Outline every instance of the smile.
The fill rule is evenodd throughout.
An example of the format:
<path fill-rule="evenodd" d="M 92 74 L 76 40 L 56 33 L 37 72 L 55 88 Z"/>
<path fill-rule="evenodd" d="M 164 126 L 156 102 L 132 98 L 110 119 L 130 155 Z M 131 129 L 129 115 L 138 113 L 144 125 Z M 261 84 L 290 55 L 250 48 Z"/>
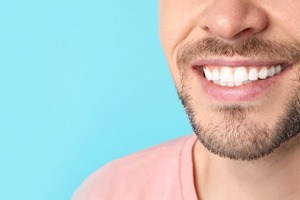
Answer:
<path fill-rule="evenodd" d="M 205 93 L 212 99 L 223 102 L 237 102 L 254 100 L 263 95 L 272 92 L 276 82 L 280 80 L 291 68 L 292 64 L 280 61 L 275 62 L 245 61 L 212 60 L 200 60 L 192 66 L 197 81 Z"/>
<path fill-rule="evenodd" d="M 278 65 L 268 66 L 240 66 L 236 67 L 226 66 L 214 66 L 210 65 L 206 66 L 203 67 L 203 74 L 206 79 L 217 85 L 227 87 L 236 87 L 253 82 L 254 82 L 271 78 L 279 74 L 285 69 L 286 65 L 282 64 L 276 64 Z"/>

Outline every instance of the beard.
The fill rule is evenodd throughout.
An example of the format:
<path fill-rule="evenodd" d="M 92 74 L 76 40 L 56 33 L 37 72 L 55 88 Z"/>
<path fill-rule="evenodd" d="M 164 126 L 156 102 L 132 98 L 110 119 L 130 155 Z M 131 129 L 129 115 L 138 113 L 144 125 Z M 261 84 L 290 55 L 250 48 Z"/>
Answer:
<path fill-rule="evenodd" d="M 285 113 L 281 115 L 273 128 L 270 128 L 267 124 L 259 126 L 247 117 L 252 112 L 256 112 L 254 108 L 250 108 L 237 105 L 219 107 L 213 110 L 214 113 L 219 116 L 218 120 L 211 119 L 208 123 L 201 123 L 201 121 L 197 119 L 197 109 L 193 107 L 190 101 L 191 97 L 183 91 L 179 95 L 181 101 L 184 106 L 195 134 L 206 149 L 219 156 L 236 160 L 255 160 L 271 153 L 283 143 L 296 136 L 300 131 L 300 98 L 297 96 L 293 96 L 285 106 Z"/>
<path fill-rule="evenodd" d="M 261 158 L 271 153 L 286 141 L 298 135 L 300 131 L 300 69 L 294 66 L 298 75 L 291 88 L 291 95 L 288 96 L 282 109 L 282 113 L 277 118 L 274 124 L 271 126 L 267 123 L 263 124 L 259 123 L 248 116 L 259 113 L 259 107 L 254 105 L 248 106 L 238 104 L 213 106 L 206 108 L 217 117 L 204 120 L 196 105 L 201 105 L 200 102 L 194 103 L 195 99 L 190 91 L 189 79 L 186 66 L 192 60 L 204 56 L 231 56 L 236 55 L 249 56 L 264 55 L 272 58 L 275 57 L 294 63 L 298 62 L 300 57 L 300 45 L 296 44 L 281 44 L 256 38 L 247 40 L 233 45 L 227 44 L 212 38 L 206 38 L 202 40 L 183 46 L 179 52 L 178 65 L 181 77 L 182 87 L 178 92 L 179 97 L 186 111 L 193 129 L 199 140 L 209 151 L 219 156 L 236 160 L 253 160 Z"/>

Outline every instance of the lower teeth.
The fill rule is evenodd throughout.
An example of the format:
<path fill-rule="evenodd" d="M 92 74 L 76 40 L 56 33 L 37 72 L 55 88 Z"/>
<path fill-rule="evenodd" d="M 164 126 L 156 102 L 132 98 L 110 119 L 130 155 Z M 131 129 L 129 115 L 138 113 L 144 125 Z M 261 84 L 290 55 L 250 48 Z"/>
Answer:
<path fill-rule="evenodd" d="M 247 84 L 252 82 L 254 81 L 247 80 L 249 81 L 239 82 L 233 82 L 217 81 L 210 81 L 217 85 L 231 87 L 235 87 Z"/>

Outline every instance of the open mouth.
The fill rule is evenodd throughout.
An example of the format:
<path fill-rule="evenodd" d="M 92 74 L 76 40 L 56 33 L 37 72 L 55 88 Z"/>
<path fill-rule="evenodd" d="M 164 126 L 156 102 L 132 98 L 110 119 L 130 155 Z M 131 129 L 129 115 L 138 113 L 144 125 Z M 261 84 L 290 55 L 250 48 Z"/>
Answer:
<path fill-rule="evenodd" d="M 266 66 L 233 66 L 235 67 L 229 66 L 213 66 L 215 65 L 194 66 L 193 68 L 199 73 L 206 79 L 216 85 L 227 87 L 236 87 L 244 85 L 249 83 L 256 82 L 264 80 L 269 79 L 278 75 L 284 71 L 290 64 L 283 63 L 279 64 Z"/>

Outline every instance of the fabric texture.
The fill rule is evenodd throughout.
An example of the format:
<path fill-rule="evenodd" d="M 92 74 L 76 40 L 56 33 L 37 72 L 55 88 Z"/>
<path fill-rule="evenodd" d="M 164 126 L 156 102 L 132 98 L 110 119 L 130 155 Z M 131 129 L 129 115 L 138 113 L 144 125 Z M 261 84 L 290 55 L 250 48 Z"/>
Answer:
<path fill-rule="evenodd" d="M 90 176 L 81 186 L 76 192 L 73 197 L 73 200 L 197 200 L 197 197 L 194 184 L 193 171 L 192 150 L 196 140 L 196 136 L 192 135 L 189 135 L 151 148 L 114 161 L 100 169 Z"/>

